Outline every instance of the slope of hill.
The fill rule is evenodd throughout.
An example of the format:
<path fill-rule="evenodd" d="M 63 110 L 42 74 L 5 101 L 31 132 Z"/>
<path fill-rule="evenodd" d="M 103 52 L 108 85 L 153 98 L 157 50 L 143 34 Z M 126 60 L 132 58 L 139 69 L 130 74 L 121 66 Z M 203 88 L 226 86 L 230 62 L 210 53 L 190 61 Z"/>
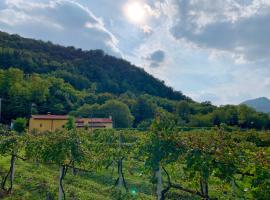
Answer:
<path fill-rule="evenodd" d="M 49 112 L 53 114 L 68 114 L 77 117 L 105 117 L 112 116 L 114 120 L 114 128 L 121 128 L 133 127 L 146 128 L 150 126 L 157 113 L 166 112 L 177 120 L 179 126 L 200 127 L 212 127 L 223 123 L 244 128 L 270 128 L 270 120 L 268 114 L 257 113 L 252 109 L 245 106 L 229 106 L 219 107 L 213 106 L 210 102 L 196 103 L 189 98 L 167 86 L 161 81 L 148 74 L 142 69 L 135 66 L 124 60 L 107 55 L 100 50 L 83 51 L 72 47 L 65 47 L 31 39 L 26 39 L 19 36 L 0 32 L 0 96 L 2 100 L 1 123 L 9 124 L 13 120 L 20 117 L 28 118 L 33 114 L 44 114 Z M 251 125 L 250 120 L 257 123 Z"/>
<path fill-rule="evenodd" d="M 244 104 L 255 109 L 255 110 L 259 112 L 270 113 L 270 100 L 268 98 L 264 97 L 261 97 L 259 98 L 248 100 L 242 103 L 243 104 Z"/>
<path fill-rule="evenodd" d="M 76 49 L 73 47 L 65 47 L 47 42 L 24 38 L 17 35 L 12 35 L 0 31 L 0 68 L 5 69 L 12 67 L 20 68 L 26 73 L 52 73 L 56 76 L 63 79 L 71 84 L 77 89 L 83 89 L 88 88 L 90 84 L 95 84 L 98 92 L 109 92 L 115 94 L 120 94 L 129 91 L 135 94 L 141 94 L 145 93 L 156 96 L 164 97 L 170 99 L 176 100 L 189 99 L 180 92 L 175 91 L 170 87 L 166 86 L 163 81 L 157 79 L 144 71 L 144 70 L 133 65 L 127 61 L 107 55 L 101 50 L 82 51 L 81 49 Z"/>

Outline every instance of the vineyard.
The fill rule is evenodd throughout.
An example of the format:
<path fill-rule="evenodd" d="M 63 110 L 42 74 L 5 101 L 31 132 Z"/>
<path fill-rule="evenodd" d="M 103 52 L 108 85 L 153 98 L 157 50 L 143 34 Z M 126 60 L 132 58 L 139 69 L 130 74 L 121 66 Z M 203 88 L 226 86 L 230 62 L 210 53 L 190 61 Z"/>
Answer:
<path fill-rule="evenodd" d="M 132 130 L 117 130 L 111 129 L 90 131 L 74 129 L 72 122 L 68 123 L 65 130 L 41 134 L 20 133 L 1 129 L 0 138 L 0 169 L 1 181 L 0 198 L 11 199 L 134 199 L 259 199 L 264 200 L 270 198 L 270 131 L 260 131 L 250 130 L 242 131 L 224 126 L 217 127 L 210 130 L 179 131 L 170 117 L 161 113 L 154 121 L 150 129 L 146 131 Z"/>

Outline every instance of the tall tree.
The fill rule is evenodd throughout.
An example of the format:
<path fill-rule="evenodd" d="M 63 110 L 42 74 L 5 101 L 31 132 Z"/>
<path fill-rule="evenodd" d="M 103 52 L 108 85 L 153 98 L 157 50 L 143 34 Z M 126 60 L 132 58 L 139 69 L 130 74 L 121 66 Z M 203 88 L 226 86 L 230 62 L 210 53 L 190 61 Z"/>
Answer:
<path fill-rule="evenodd" d="M 104 115 L 105 116 L 109 117 L 110 115 L 113 119 L 114 127 L 117 128 L 125 128 L 130 127 L 132 126 L 134 117 L 132 115 L 127 105 L 119 101 L 115 100 L 110 100 L 108 101 L 100 107 L 100 110 Z"/>

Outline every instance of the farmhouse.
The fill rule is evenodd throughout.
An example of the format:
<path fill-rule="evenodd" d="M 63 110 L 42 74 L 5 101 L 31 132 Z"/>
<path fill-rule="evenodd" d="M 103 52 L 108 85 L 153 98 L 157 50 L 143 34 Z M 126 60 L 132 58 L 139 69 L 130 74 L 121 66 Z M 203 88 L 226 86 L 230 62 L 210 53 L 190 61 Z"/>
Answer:
<path fill-rule="evenodd" d="M 53 115 L 50 114 L 46 115 L 32 115 L 32 116 L 29 121 L 29 130 L 30 132 L 35 131 L 39 132 L 52 131 L 63 129 L 68 121 L 68 116 L 66 115 Z M 113 124 L 111 116 L 110 118 L 80 118 L 76 119 L 76 127 L 79 128 L 88 128 L 92 130 L 94 129 L 101 128 L 113 128 Z"/>

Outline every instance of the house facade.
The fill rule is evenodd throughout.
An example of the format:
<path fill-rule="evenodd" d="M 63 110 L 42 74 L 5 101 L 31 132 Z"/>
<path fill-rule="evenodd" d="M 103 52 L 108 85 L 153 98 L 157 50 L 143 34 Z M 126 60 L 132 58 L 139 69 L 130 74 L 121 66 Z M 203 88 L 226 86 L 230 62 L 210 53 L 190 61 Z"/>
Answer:
<path fill-rule="evenodd" d="M 47 114 L 49 115 L 32 115 L 32 116 L 29 121 L 29 132 L 36 131 L 38 132 L 53 131 L 64 128 L 64 127 L 68 120 L 68 116 L 64 115 L 53 115 Z"/>
<path fill-rule="evenodd" d="M 113 128 L 112 118 L 80 118 L 76 120 L 76 127 L 79 128 L 88 128 L 92 129 L 105 128 Z"/>
<path fill-rule="evenodd" d="M 34 131 L 39 132 L 54 131 L 63 129 L 68 121 L 68 116 L 66 115 L 53 115 L 50 114 L 46 115 L 32 115 L 32 116 L 29 121 L 29 132 L 33 132 Z M 91 130 L 101 128 L 113 128 L 113 123 L 112 118 L 80 118 L 76 119 L 76 127 L 79 128 L 87 128 Z"/>

